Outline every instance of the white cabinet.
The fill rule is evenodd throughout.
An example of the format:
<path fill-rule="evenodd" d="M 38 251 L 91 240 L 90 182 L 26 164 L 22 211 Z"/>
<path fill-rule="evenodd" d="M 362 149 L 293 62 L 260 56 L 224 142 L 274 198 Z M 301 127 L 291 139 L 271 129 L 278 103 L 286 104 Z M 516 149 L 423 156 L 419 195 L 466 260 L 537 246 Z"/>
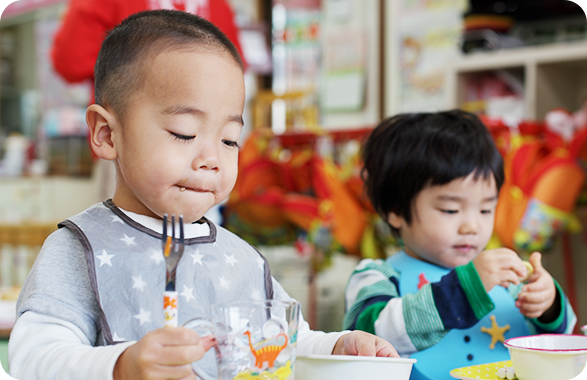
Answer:
<path fill-rule="evenodd" d="M 565 108 L 573 112 L 579 109 L 587 99 L 587 40 L 573 43 L 549 45 L 471 54 L 460 57 L 448 68 L 447 90 L 450 100 L 450 108 L 457 108 L 463 104 L 465 97 L 465 84 L 468 78 L 481 75 L 499 70 L 503 70 L 521 80 L 524 88 L 524 97 L 527 119 L 536 120 L 542 120 L 546 113 L 554 108 L 560 107 Z"/>

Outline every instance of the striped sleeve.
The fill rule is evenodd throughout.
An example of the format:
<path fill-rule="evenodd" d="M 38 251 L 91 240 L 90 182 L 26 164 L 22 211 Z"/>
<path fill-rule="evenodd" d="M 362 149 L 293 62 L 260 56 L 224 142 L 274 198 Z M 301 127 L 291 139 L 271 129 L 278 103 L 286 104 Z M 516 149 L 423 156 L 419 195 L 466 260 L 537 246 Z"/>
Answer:
<path fill-rule="evenodd" d="M 428 348 L 438 343 L 448 332 L 445 328 L 440 315 L 436 307 L 431 284 L 426 284 L 416 293 L 403 296 L 403 312 L 406 325 L 406 330 L 413 344 L 418 351 Z"/>
<path fill-rule="evenodd" d="M 416 293 L 399 295 L 399 273 L 382 261 L 363 260 L 352 275 L 346 290 L 347 313 L 344 322 L 344 329 L 358 329 L 373 333 L 384 338 L 393 344 L 401 355 L 408 355 L 414 352 L 423 350 L 436 344 L 453 328 L 468 328 L 476 323 L 494 307 L 490 297 L 486 293 L 474 267 L 470 266 L 451 271 L 438 282 L 425 285 Z"/>
<path fill-rule="evenodd" d="M 343 329 L 356 329 L 356 327 L 360 314 L 374 304 L 373 299 L 381 302 L 385 302 L 390 299 L 399 296 L 397 284 L 398 273 L 392 268 L 380 260 L 375 260 L 367 259 L 360 262 L 351 276 L 345 292 L 345 299 L 347 308 L 343 323 Z M 361 328 L 370 331 L 374 331 L 373 321 L 370 323 L 363 317 L 361 321 Z M 367 313 L 372 313 L 372 310 L 368 310 Z M 371 323 L 370 327 L 365 325 Z M 390 279 L 396 279 L 394 282 Z"/>

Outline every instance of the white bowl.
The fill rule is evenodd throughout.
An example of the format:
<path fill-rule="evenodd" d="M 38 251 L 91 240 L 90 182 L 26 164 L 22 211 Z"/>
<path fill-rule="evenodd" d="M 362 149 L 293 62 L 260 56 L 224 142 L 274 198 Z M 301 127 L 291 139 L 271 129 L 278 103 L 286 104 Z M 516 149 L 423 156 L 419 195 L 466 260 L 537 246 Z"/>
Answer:
<path fill-rule="evenodd" d="M 295 363 L 295 378 L 305 380 L 330 380 L 353 379 L 384 380 L 408 380 L 411 372 L 412 366 L 416 359 L 402 358 L 392 358 L 357 356 L 329 355 L 310 355 L 306 356 L 297 356 Z"/>
<path fill-rule="evenodd" d="M 505 341 L 504 345 L 508 348 L 517 378 L 521 380 L 567 380 L 575 378 L 583 371 L 587 362 L 587 336 L 578 335 L 544 334 L 538 335 L 512 338 Z"/>

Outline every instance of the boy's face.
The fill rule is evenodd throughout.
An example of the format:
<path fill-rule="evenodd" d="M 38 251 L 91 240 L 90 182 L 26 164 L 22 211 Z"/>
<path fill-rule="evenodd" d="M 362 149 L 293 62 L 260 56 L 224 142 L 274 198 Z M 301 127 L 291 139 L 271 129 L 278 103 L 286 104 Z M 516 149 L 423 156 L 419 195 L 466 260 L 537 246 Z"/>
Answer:
<path fill-rule="evenodd" d="M 228 196 L 236 181 L 238 158 L 238 143 L 242 127 L 242 116 L 245 90 L 242 70 L 228 53 L 203 49 L 189 51 L 173 51 L 161 53 L 150 62 L 144 77 L 144 87 L 129 99 L 126 116 L 121 125 L 112 127 L 112 139 L 116 150 L 117 184 L 113 202 L 122 209 L 145 215 L 159 218 L 166 213 L 184 216 L 184 222 L 192 222 L 199 219 L 213 206 L 219 203 Z"/>
<path fill-rule="evenodd" d="M 481 176 L 474 180 L 474 173 L 466 177 L 456 179 L 445 185 L 439 186 L 428 186 L 421 191 L 415 199 L 413 207 L 411 224 L 407 224 L 405 220 L 392 212 L 388 217 L 390 224 L 400 230 L 400 234 L 404 242 L 406 253 L 413 257 L 447 268 L 453 268 L 457 266 L 466 264 L 472 260 L 484 249 L 492 235 L 495 211 L 498 193 L 495 181 L 492 175 L 487 180 Z"/>

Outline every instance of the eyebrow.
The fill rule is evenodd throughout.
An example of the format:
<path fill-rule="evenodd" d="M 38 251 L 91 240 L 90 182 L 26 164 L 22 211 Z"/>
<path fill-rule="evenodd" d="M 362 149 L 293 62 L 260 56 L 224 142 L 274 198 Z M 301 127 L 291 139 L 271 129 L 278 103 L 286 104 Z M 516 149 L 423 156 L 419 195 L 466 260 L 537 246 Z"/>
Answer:
<path fill-rule="evenodd" d="M 446 195 L 440 195 L 436 198 L 439 200 L 446 201 L 454 201 L 456 202 L 461 201 L 465 198 L 462 197 Z M 481 201 L 484 202 L 488 202 L 497 201 L 498 197 L 499 196 L 492 196 L 486 198 Z"/>
<path fill-rule="evenodd" d="M 192 107 L 188 106 L 176 105 L 178 106 L 171 106 L 164 109 L 163 112 L 164 115 L 184 115 L 186 114 L 196 116 L 201 116 L 206 114 L 205 112 L 197 108 Z M 227 121 L 239 123 L 242 127 L 244 125 L 244 121 L 241 115 L 234 114 L 228 116 Z"/>

